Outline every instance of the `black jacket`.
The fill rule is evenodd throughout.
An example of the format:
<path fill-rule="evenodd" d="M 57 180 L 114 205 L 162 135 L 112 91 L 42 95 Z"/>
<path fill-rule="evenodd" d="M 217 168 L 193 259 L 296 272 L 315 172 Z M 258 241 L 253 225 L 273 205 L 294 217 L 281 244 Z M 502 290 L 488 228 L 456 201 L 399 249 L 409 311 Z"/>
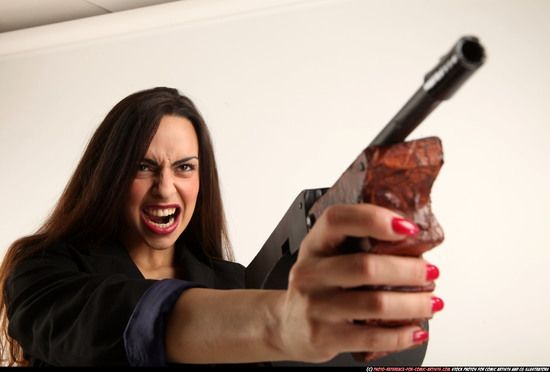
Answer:
<path fill-rule="evenodd" d="M 60 243 L 39 252 L 21 262 L 7 280 L 5 287 L 8 301 L 9 335 L 19 342 L 32 365 L 78 366 L 83 365 L 128 365 L 123 337 L 128 322 L 136 306 L 146 291 L 158 281 L 145 279 L 125 249 L 115 241 L 90 249 Z M 201 250 L 181 249 L 179 260 L 185 280 L 198 283 L 211 288 L 223 289 L 244 287 L 244 266 L 235 263 L 207 258 Z"/>

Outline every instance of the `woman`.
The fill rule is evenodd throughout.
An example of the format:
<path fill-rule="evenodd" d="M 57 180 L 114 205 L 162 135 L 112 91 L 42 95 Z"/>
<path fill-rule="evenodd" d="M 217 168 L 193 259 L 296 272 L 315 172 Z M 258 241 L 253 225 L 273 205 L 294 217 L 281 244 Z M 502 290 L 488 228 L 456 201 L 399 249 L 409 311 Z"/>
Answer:
<path fill-rule="evenodd" d="M 416 326 L 385 328 L 354 324 L 350 319 L 403 319 L 431 317 L 440 301 L 428 293 L 357 292 L 347 288 L 370 284 L 423 286 L 436 277 L 434 267 L 421 259 L 366 254 L 338 255 L 338 245 L 348 236 L 398 240 L 416 233 L 416 226 L 391 211 L 371 205 L 343 205 L 329 208 L 303 241 L 298 260 L 291 270 L 288 289 L 283 291 L 244 290 L 244 269 L 234 261 L 227 236 L 212 143 L 203 119 L 191 101 L 171 88 L 155 88 L 130 95 L 114 107 L 97 130 L 53 213 L 37 233 L 15 242 L 7 252 L 0 272 L 4 334 L 8 343 L 4 345 L 4 357 L 16 364 L 49 365 L 163 365 L 169 363 L 246 363 L 281 360 L 319 362 L 329 360 L 340 352 L 393 351 L 415 347 L 426 341 L 428 332 Z"/>

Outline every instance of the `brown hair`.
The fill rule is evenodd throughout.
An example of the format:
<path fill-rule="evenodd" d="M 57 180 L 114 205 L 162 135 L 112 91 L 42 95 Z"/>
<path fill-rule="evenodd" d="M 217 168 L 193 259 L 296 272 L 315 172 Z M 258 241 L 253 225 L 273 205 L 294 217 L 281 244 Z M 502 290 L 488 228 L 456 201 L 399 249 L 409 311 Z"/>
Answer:
<path fill-rule="evenodd" d="M 181 239 L 196 242 L 210 258 L 233 260 L 233 253 L 229 243 L 212 141 L 209 131 L 200 113 L 190 99 L 180 94 L 176 89 L 160 87 L 138 92 L 127 97 L 114 106 L 93 135 L 81 160 L 52 213 L 35 234 L 19 239 L 10 246 L 0 268 L 0 287 L 1 343 L 2 362 L 12 365 L 25 365 L 21 349 L 17 342 L 9 337 L 4 286 L 6 279 L 18 263 L 35 252 L 59 240 L 79 244 L 97 244 L 116 237 L 122 224 L 122 213 L 111 213 L 122 209 L 130 186 L 136 174 L 139 162 L 145 154 L 163 116 L 170 115 L 183 117 L 191 121 L 198 137 L 200 166 L 199 171 L 200 189 L 194 214 Z"/>

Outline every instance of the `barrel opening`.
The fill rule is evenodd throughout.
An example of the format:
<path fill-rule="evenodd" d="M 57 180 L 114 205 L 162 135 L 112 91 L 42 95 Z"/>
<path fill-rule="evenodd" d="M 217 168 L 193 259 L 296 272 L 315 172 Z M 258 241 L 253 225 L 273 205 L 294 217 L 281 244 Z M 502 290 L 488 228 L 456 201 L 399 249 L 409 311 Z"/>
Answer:
<path fill-rule="evenodd" d="M 482 46 L 476 41 L 469 40 L 465 40 L 462 46 L 461 50 L 464 57 L 469 63 L 476 64 L 482 62 L 484 58 L 484 50 Z"/>

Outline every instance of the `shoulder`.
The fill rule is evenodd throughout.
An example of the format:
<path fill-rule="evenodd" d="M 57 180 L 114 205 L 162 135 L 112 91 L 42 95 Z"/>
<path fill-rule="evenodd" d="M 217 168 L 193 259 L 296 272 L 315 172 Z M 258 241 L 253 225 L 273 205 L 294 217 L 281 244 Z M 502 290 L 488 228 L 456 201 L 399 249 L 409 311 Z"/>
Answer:
<path fill-rule="evenodd" d="M 103 273 L 107 274 L 114 273 L 120 273 L 125 274 L 131 277 L 139 278 L 141 274 L 126 251 L 121 245 L 114 241 L 93 245 L 87 244 L 71 243 L 64 241 L 58 241 L 37 251 L 20 262 L 16 269 L 21 270 L 35 269 L 42 270 L 50 270 L 54 268 L 66 270 L 73 270 L 85 273 Z"/>

